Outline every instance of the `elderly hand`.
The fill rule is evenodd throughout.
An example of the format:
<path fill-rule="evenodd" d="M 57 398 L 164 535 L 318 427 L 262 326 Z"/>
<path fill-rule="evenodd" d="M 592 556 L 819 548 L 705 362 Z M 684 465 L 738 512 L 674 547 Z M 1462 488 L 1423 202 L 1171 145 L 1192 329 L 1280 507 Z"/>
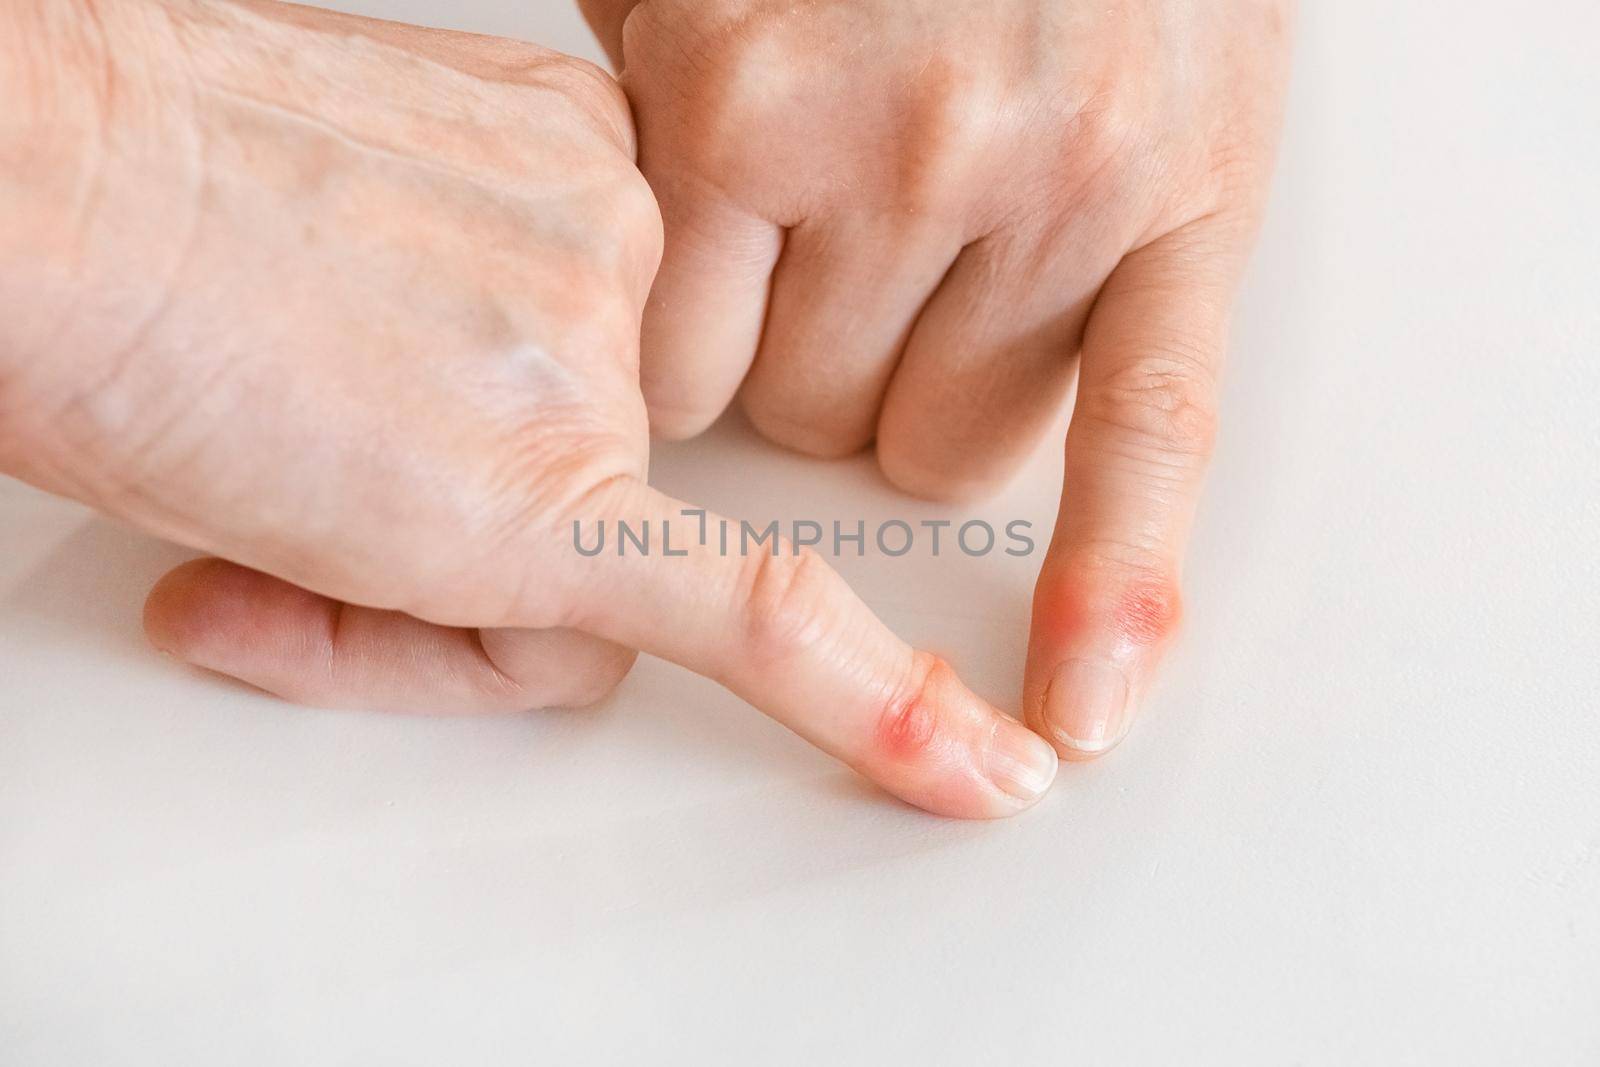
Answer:
<path fill-rule="evenodd" d="M 1048 788 L 1056 758 L 1038 737 L 967 692 L 943 665 L 896 640 L 813 554 L 722 556 L 683 537 L 684 558 L 659 554 L 660 526 L 684 507 L 646 488 L 647 418 L 637 381 L 638 322 L 660 253 L 660 216 L 636 167 L 628 105 L 613 81 L 594 67 L 526 44 L 411 28 L 279 4 L 168 0 L 19 0 L 0 19 L 0 90 L 23 106 L 0 119 L 0 469 L 224 558 L 181 567 L 157 587 L 146 610 L 152 640 L 176 655 L 305 703 L 431 709 L 503 709 L 591 701 L 612 688 L 642 648 L 711 676 L 900 796 L 936 812 L 981 818 L 1020 811 Z M 654 524 L 658 552 L 585 558 L 574 547 L 573 525 Z"/>
<path fill-rule="evenodd" d="M 993 489 L 1035 448 L 1079 377 L 1059 523 L 1037 587 L 1025 692 L 1026 716 L 1069 758 L 1091 758 L 1120 742 L 1179 615 L 1179 571 L 1215 423 L 1216 383 L 1232 298 L 1267 186 L 1288 58 L 1288 0 L 582 0 L 587 13 L 618 64 L 639 125 L 640 160 L 665 216 L 665 259 L 643 319 L 642 380 L 653 426 L 667 438 L 695 434 L 714 420 L 739 390 L 752 423 L 770 439 L 816 455 L 847 455 L 874 440 L 888 479 L 916 495 L 963 498 Z"/>

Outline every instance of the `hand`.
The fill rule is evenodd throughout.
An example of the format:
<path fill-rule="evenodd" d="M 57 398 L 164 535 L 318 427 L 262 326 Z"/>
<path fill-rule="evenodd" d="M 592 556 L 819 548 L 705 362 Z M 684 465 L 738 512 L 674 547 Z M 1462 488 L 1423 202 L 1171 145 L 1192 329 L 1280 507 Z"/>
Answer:
<path fill-rule="evenodd" d="M 710 675 L 902 797 L 935 811 L 974 818 L 1017 812 L 1048 787 L 1055 758 L 1035 735 L 970 694 L 940 664 L 897 641 L 814 555 L 580 556 L 572 526 L 676 520 L 682 506 L 646 488 L 647 426 L 636 370 L 639 316 L 660 255 L 660 215 L 635 166 L 629 108 L 614 82 L 595 67 L 525 44 L 406 27 L 273 3 L 102 0 L 87 21 L 76 4 L 53 1 L 12 6 L 0 37 L 32 49 L 5 67 L 40 121 L 21 138 L 0 144 L 0 469 L 94 504 L 162 535 L 225 557 L 180 568 L 157 586 L 146 611 L 152 640 L 178 656 L 306 703 L 432 709 L 504 709 L 591 701 L 613 687 L 642 648 Z"/>
<path fill-rule="evenodd" d="M 1069 758 L 1095 757 L 1120 741 L 1179 615 L 1179 569 L 1215 424 L 1216 384 L 1230 304 L 1267 186 L 1286 69 L 1288 0 L 801 0 L 583 0 L 587 13 L 618 63 L 639 124 L 640 161 L 665 214 L 665 258 L 643 321 L 642 381 L 653 427 L 669 438 L 703 430 L 740 390 L 749 419 L 770 439 L 816 455 L 847 455 L 875 441 L 886 477 L 911 493 L 940 498 L 977 496 L 1004 481 L 1031 452 L 1079 378 L 1060 519 L 1037 587 L 1025 692 L 1027 718 Z"/>

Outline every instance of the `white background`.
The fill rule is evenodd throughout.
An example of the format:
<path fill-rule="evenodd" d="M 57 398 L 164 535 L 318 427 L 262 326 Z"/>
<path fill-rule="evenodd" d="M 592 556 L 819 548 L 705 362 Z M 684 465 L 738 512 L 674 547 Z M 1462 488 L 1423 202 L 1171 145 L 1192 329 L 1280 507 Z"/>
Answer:
<path fill-rule="evenodd" d="M 183 554 L 6 483 L 0 491 L 0 1064 L 932 1063 L 1600 1063 L 1600 237 L 1600 94 L 1593 4 L 1345 3 L 1306 3 L 1286 151 L 1274 208 L 1241 313 L 1217 467 L 1191 559 L 1189 628 L 1135 737 L 1102 765 L 1066 768 L 1047 802 L 1009 824 L 945 823 L 894 803 L 708 683 L 648 660 L 602 710 L 479 720 L 433 720 L 301 711 L 162 660 L 138 636 L 146 587 Z M 909 639 L 946 653 L 981 692 L 1016 706 L 1034 559 L 842 562 L 866 599 Z M 819 465 L 774 453 L 734 420 L 703 441 L 659 452 L 659 484 L 737 515 L 865 518 L 946 514 L 890 494 L 865 460 Z M 365 12 L 511 34 L 594 54 L 565 0 L 364 0 Z M 971 514 L 1048 525 L 1058 464 L 1052 447 L 1010 492 Z"/>

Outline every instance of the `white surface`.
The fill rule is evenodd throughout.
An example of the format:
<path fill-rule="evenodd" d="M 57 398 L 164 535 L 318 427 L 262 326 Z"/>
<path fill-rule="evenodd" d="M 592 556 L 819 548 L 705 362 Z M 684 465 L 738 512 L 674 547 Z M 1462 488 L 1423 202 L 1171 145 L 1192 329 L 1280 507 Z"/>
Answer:
<path fill-rule="evenodd" d="M 1589 3 L 1546 3 L 1531 29 L 1500 5 L 1358 3 L 1308 4 L 1280 191 L 1241 316 L 1219 460 L 1191 562 L 1189 631 L 1135 737 L 1103 765 L 1065 769 L 1054 795 L 1030 815 L 998 826 L 945 823 L 892 803 L 714 687 L 652 661 L 600 712 L 444 722 L 302 711 L 186 671 L 147 652 L 137 632 L 142 593 L 181 554 L 9 485 L 0 494 L 0 1064 L 933 1063 L 1600 1063 L 1600 531 L 1600 356 L 1596 18 Z M 911 639 L 946 651 L 978 689 L 1016 704 L 1033 561 L 844 564 L 873 606 Z M 658 458 L 660 483 L 744 516 L 933 515 L 884 491 L 866 461 L 820 466 L 772 453 L 736 425 Z M 564 0 L 366 2 L 363 9 L 583 46 Z M 1056 465 L 1048 454 L 1010 494 L 975 513 L 1047 520 Z"/>

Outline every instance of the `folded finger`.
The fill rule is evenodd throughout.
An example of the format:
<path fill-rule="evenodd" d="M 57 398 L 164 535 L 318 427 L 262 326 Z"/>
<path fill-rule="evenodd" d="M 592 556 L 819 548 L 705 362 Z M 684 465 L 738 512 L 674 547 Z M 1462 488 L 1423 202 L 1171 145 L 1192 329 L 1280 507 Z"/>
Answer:
<path fill-rule="evenodd" d="M 250 569 L 215 558 L 186 563 L 165 576 L 151 592 L 145 608 L 145 627 L 152 644 L 181 660 L 235 678 L 296 703 L 313 706 L 438 713 L 511 711 L 590 704 L 606 696 L 624 678 L 636 656 L 632 652 L 588 635 L 562 630 L 479 630 L 437 626 L 404 614 L 344 604 Z"/>

